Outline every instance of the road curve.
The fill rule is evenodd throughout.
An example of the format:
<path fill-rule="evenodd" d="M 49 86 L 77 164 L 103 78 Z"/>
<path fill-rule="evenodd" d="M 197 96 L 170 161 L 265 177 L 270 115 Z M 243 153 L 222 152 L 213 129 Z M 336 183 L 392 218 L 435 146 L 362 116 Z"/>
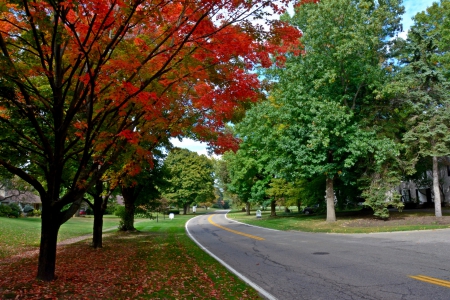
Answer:
<path fill-rule="evenodd" d="M 446 300 L 450 299 L 450 229 L 430 231 L 420 231 L 368 234 L 326 234 L 286 231 L 279 231 L 246 225 L 226 218 L 226 211 L 217 211 L 212 214 L 197 216 L 186 223 L 186 229 L 190 237 L 201 247 L 225 266 L 259 291 L 264 298 L 271 299 L 393 299 L 425 299 Z"/>

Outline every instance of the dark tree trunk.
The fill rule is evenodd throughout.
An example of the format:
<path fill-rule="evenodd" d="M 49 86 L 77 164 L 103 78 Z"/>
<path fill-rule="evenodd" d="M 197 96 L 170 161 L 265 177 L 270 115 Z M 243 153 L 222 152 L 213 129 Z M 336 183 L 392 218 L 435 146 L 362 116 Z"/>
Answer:
<path fill-rule="evenodd" d="M 183 215 L 186 215 L 188 210 L 189 204 L 184 204 L 183 207 Z"/>
<path fill-rule="evenodd" d="M 297 200 L 298 213 L 302 212 L 301 211 L 301 200 Z"/>
<path fill-rule="evenodd" d="M 41 194 L 42 203 L 41 228 L 40 250 L 39 253 L 37 279 L 47 281 L 51 281 L 55 279 L 56 254 L 57 248 L 57 239 L 60 226 L 72 217 L 79 208 L 82 201 L 82 198 L 78 195 L 67 196 L 78 200 L 71 201 L 71 206 L 62 214 L 60 206 L 48 204 L 56 201 L 51 201 Z"/>
<path fill-rule="evenodd" d="M 103 211 L 98 211 L 94 210 L 94 214 L 93 231 L 93 242 L 92 244 L 93 248 L 102 248 L 102 241 L 103 221 Z"/>
<path fill-rule="evenodd" d="M 52 207 L 48 206 L 44 206 L 42 210 L 42 214 L 40 248 L 38 266 L 37 279 L 45 281 L 51 281 L 55 279 L 56 254 L 57 246 L 57 238 L 59 229 L 61 225 L 60 220 L 56 217 L 59 215 L 59 211 L 52 211 Z"/>
<path fill-rule="evenodd" d="M 125 231 L 133 231 L 137 230 L 134 228 L 134 221 L 135 207 L 134 202 L 133 200 L 130 204 L 130 201 L 125 201 L 125 216 L 123 222 L 124 222 L 122 230 Z"/>
<path fill-rule="evenodd" d="M 103 221 L 103 216 L 106 210 L 107 206 L 108 197 L 102 198 L 103 188 L 103 183 L 100 181 L 98 181 L 95 187 L 95 194 L 93 195 L 94 203 L 92 208 L 94 213 L 93 232 L 93 240 L 92 244 L 93 248 L 102 248 L 102 243 Z"/>
<path fill-rule="evenodd" d="M 122 195 L 124 199 L 125 210 L 125 214 L 123 218 L 122 223 L 119 229 L 123 231 L 137 231 L 134 227 L 134 222 L 135 204 L 136 198 L 135 187 L 123 187 L 121 188 L 122 192 Z"/>
<path fill-rule="evenodd" d="M 248 202 L 246 202 L 246 215 L 250 215 L 250 203 Z"/>
<path fill-rule="evenodd" d="M 271 212 L 270 216 L 276 216 L 276 201 L 274 200 L 272 200 L 270 206 L 271 204 Z"/>

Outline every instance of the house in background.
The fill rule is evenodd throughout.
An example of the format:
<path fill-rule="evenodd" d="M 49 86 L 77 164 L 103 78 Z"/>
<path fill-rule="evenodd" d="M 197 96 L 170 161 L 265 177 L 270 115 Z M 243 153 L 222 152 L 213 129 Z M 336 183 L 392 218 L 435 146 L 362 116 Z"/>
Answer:
<path fill-rule="evenodd" d="M 425 172 L 420 180 L 410 181 L 402 181 L 399 187 L 399 191 L 402 196 L 402 201 L 405 203 L 415 203 L 421 206 L 430 207 L 434 206 L 434 193 L 432 185 L 432 171 L 430 170 Z M 440 188 L 442 205 L 450 206 L 450 166 L 446 165 L 441 167 L 439 171 L 439 184 Z"/>
<path fill-rule="evenodd" d="M 14 203 L 18 203 L 21 208 L 23 209 L 25 205 L 29 205 L 33 207 L 33 208 L 37 210 L 41 210 L 42 206 L 41 200 L 40 197 L 28 191 L 8 190 L 6 190 L 0 189 L 0 204 L 5 204 L 7 205 L 14 202 Z"/>

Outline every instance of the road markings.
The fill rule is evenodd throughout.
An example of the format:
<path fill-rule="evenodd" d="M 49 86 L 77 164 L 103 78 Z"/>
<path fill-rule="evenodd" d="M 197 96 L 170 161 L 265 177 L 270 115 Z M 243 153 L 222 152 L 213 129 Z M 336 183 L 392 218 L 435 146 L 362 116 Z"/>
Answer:
<path fill-rule="evenodd" d="M 450 288 L 450 281 L 443 280 L 436 278 L 426 276 L 422 275 L 415 275 L 417 276 L 410 275 L 409 277 L 414 279 L 429 283 L 442 286 L 449 288 Z"/>
<path fill-rule="evenodd" d="M 220 225 L 212 221 L 212 217 L 216 215 L 214 214 L 215 215 L 211 215 L 208 219 L 209 223 L 212 224 L 212 225 L 227 231 L 240 235 L 248 237 L 253 239 L 260 240 L 265 240 L 265 239 L 260 237 L 248 234 L 234 230 L 228 228 Z"/>

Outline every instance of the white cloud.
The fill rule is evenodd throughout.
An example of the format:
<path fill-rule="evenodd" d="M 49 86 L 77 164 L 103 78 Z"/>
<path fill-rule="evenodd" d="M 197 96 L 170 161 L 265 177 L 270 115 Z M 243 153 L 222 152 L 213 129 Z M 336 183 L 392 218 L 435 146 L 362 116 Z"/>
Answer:
<path fill-rule="evenodd" d="M 180 142 L 177 138 L 173 138 L 169 140 L 175 147 L 184 148 L 194 152 L 196 152 L 200 155 L 205 154 L 203 155 L 216 158 L 220 156 L 214 155 L 208 155 L 207 150 L 207 145 L 208 144 L 193 140 L 189 138 L 185 138 L 181 141 Z"/>
<path fill-rule="evenodd" d="M 407 32 L 412 25 L 413 23 L 412 18 L 418 13 L 426 10 L 427 7 L 431 6 L 433 2 L 437 2 L 433 0 L 423 0 L 419 1 L 415 0 L 406 0 L 402 3 L 405 7 L 405 12 L 402 18 L 404 33 L 401 34 L 401 37 L 406 38 L 406 36 Z"/>

